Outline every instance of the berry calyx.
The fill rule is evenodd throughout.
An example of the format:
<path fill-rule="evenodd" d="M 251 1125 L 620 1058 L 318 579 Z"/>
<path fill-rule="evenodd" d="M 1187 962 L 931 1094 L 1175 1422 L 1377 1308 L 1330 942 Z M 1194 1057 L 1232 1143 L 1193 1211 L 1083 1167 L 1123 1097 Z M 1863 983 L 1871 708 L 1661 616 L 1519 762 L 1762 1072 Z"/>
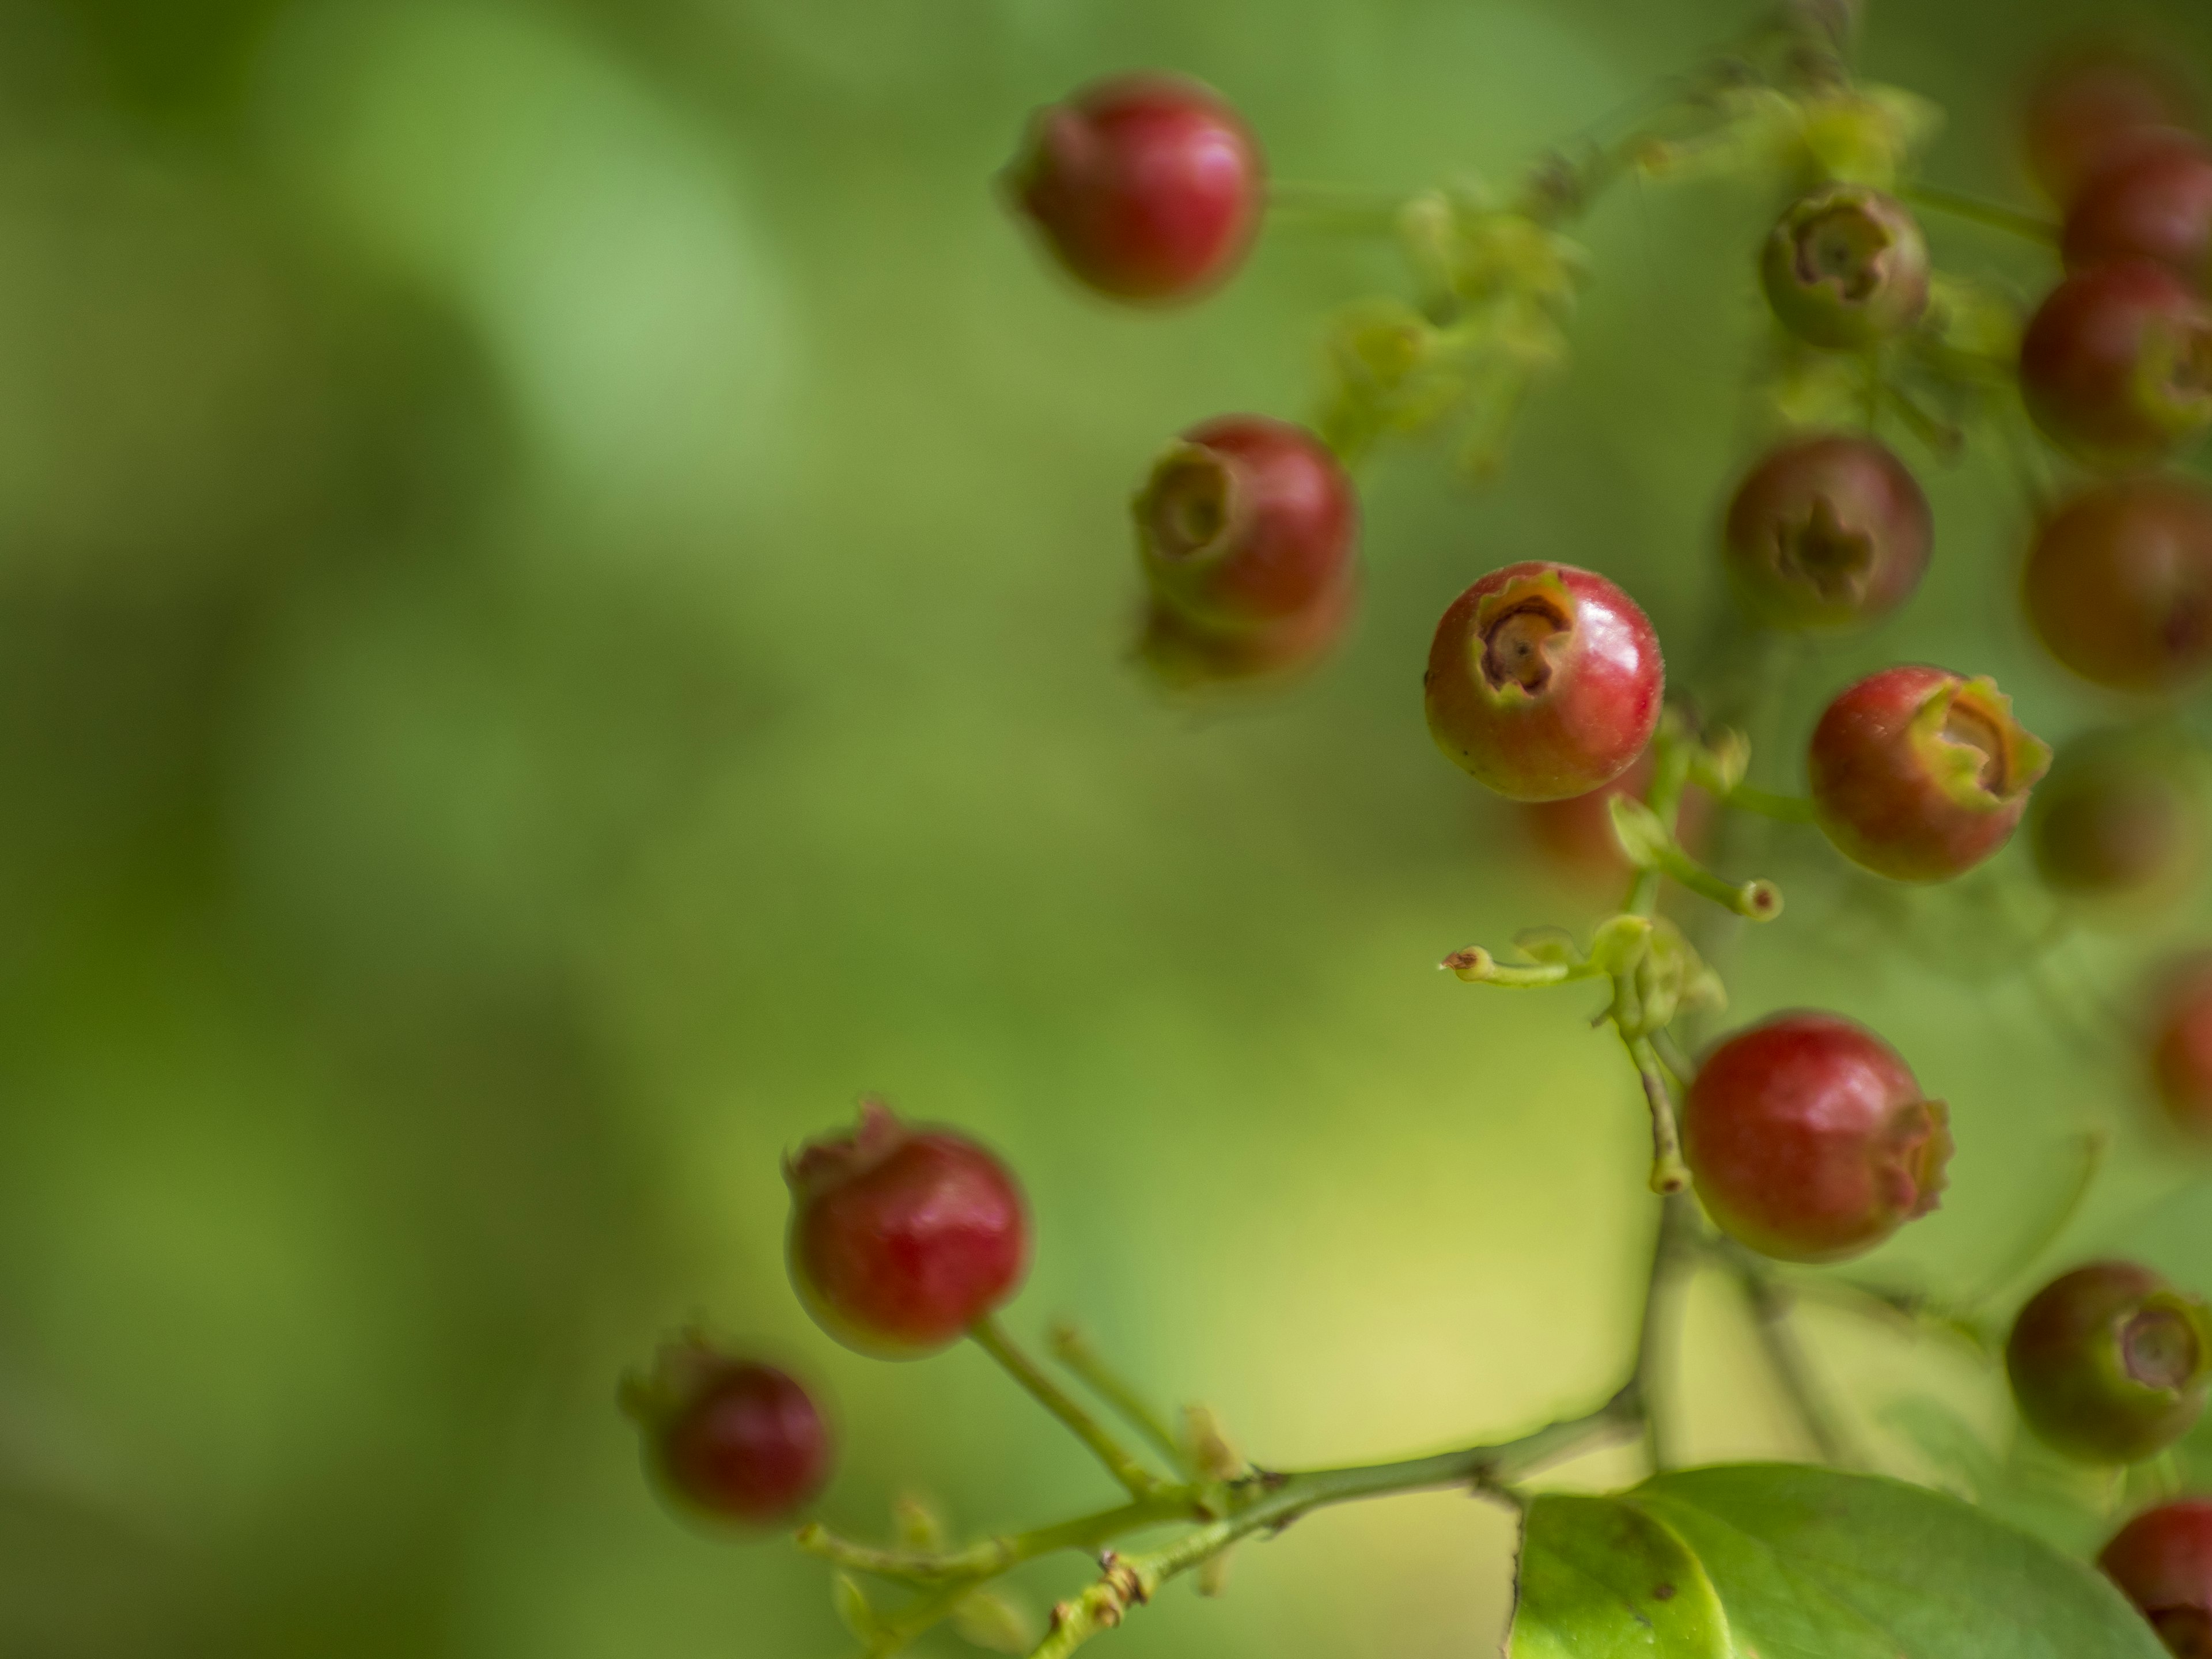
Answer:
<path fill-rule="evenodd" d="M 2196 1139 L 2212 1144 L 2212 956 L 2196 955 L 2169 967 L 2154 1000 L 2156 1012 L 2151 1064 L 2158 1098 L 2171 1122 Z"/>
<path fill-rule="evenodd" d="M 2062 205 L 2072 203 L 2079 185 L 2121 149 L 2148 130 L 2192 125 L 2197 104 L 2190 89 L 2162 59 L 2133 43 L 2109 40 L 2075 43 L 2050 61 L 2029 92 L 2025 110 L 2025 139 L 2031 170 L 2049 196 Z"/>
<path fill-rule="evenodd" d="M 1927 882 L 1952 878 L 1979 863 L 2003 846 L 2027 806 L 2030 791 L 2049 766 L 2050 750 L 2013 719 L 2008 701 L 1988 678 L 1971 679 L 1931 666 L 1902 665 L 1879 672 L 1847 688 L 1831 702 L 1814 730 L 1808 757 L 1810 789 L 1818 823 L 1839 851 L 1867 869 L 1899 881 Z"/>
<path fill-rule="evenodd" d="M 1425 704 L 1431 732 L 1444 755 L 1480 781 L 1510 798 L 1527 801 L 1559 799 L 1594 790 L 1622 774 L 1643 751 L 1656 728 L 1663 702 L 1664 669 L 1657 639 L 1640 608 L 1608 580 L 1574 566 L 1531 562 L 1509 565 L 1480 578 L 1447 608 L 1434 635 L 1424 681 Z"/>
<path fill-rule="evenodd" d="M 2022 335 L 2020 360 L 2022 392 L 2031 416 L 2052 442 L 2093 466 L 2122 469 L 2156 461 L 2178 442 L 2212 422 L 2212 308 L 2172 271 L 2147 260 L 2131 259 L 2100 264 L 2067 278 L 2045 299 Z"/>
<path fill-rule="evenodd" d="M 832 1460 L 831 1437 L 823 1414 L 805 1389 L 784 1371 L 768 1364 L 726 1354 L 694 1333 L 664 1345 L 650 1373 L 625 1379 L 622 1396 L 624 1409 L 640 1424 L 648 1468 L 664 1490 L 684 1506 L 707 1516 L 751 1525 L 775 1524 L 805 1506 L 828 1479 Z"/>
<path fill-rule="evenodd" d="M 2098 1557 L 2098 1565 L 2147 1619 L 2175 1659 L 2212 1659 L 2212 1501 L 2197 1498 L 2172 1501 L 2137 1515 L 2118 1532 Z"/>
<path fill-rule="evenodd" d="M 1099 292 L 1125 301 L 1162 302 L 1190 300 L 1218 286 L 1242 264 L 1261 213 L 1264 166 L 1256 143 L 1237 112 L 1206 87 L 1179 76 L 1146 72 L 1103 80 L 1038 112 L 1007 178 L 1011 197 L 1072 276 Z"/>
<path fill-rule="evenodd" d="M 1929 293 L 1929 257 L 1924 240 L 1914 216 L 1894 198 L 1863 185 L 1839 183 L 1821 186 L 1793 204 L 1776 223 L 1765 245 L 1761 260 L 1762 280 L 1772 312 L 1788 330 L 1812 344 L 1832 349 L 1857 349 L 1878 343 L 1913 325 L 1926 308 Z"/>
<path fill-rule="evenodd" d="M 2087 489 L 2063 505 L 2042 525 L 2029 556 L 2023 586 L 2029 616 L 2039 638 L 2057 659 L 2081 678 L 2110 689 L 2147 693 L 2173 690 L 2212 668 L 2212 495 L 2178 478 L 2145 476 Z"/>
<path fill-rule="evenodd" d="M 2138 258 L 2155 261 L 2186 281 L 2200 283 L 2212 270 L 2212 149 L 2193 134 L 2166 129 L 2145 133 L 2118 147 L 2114 155 L 2085 179 L 2066 216 L 2061 245 L 2067 269 L 2077 271 L 2114 260 Z"/>
<path fill-rule="evenodd" d="M 2070 899 L 2131 907 L 2177 896 L 2201 870 L 2211 830 L 2199 763 L 2157 738 L 2099 730 L 2071 741 L 2035 791 L 2029 814 L 2029 841 L 2039 873 L 2048 887 Z"/>
<path fill-rule="evenodd" d="M 1724 550 L 1737 589 L 1754 613 L 1774 626 L 1797 630 L 1846 628 L 1888 614 L 1911 596 L 1927 568 L 1933 522 L 1926 498 L 1911 472 L 1889 449 L 1869 438 L 1829 434 L 1790 441 L 1771 453 L 1746 477 L 1731 501 L 1725 524 Z"/>
<path fill-rule="evenodd" d="M 2175 1291 L 2160 1274 L 2135 1263 L 2106 1261 L 2079 1268 L 2056 1279 L 2031 1298 L 2017 1316 L 2006 1346 L 2006 1365 L 2015 1402 L 2027 1426 L 2051 1447 L 2080 1461 L 2112 1464 L 2136 1462 L 2157 1454 L 2188 1431 L 2201 1412 L 2212 1374 L 2212 1318 L 2201 1298 Z"/>
<path fill-rule="evenodd" d="M 1218 638 L 1312 632 L 1317 614 L 1347 609 L 1358 531 L 1358 502 L 1352 483 L 1332 451 L 1304 427 L 1259 416 L 1231 414 L 1188 429 L 1159 459 L 1133 505 L 1143 572 L 1154 606 L 1180 618 L 1191 630 Z"/>
<path fill-rule="evenodd" d="M 1881 1038 L 1850 1020 L 1824 1012 L 1783 1013 L 1730 1036 L 1706 1056 L 1687 1092 L 1682 1121 L 1683 1149 L 1699 1199 L 1715 1224 L 1736 1240 L 1769 1256 L 1792 1261 L 1834 1261 L 1861 1254 L 1938 1206 L 1952 1146 L 1945 1103 L 1925 1098 L 1905 1062 Z"/>
<path fill-rule="evenodd" d="M 980 1145 L 948 1129 L 903 1123 L 883 1102 L 865 1101 L 854 1132 L 812 1142 L 786 1165 L 793 1200 L 788 1253 L 793 1284 L 815 1319 L 834 1337 L 860 1352 L 886 1358 L 915 1357 L 946 1346 L 1012 1296 L 1027 1270 L 1031 1231 L 1022 1194 L 1004 1166 Z"/>

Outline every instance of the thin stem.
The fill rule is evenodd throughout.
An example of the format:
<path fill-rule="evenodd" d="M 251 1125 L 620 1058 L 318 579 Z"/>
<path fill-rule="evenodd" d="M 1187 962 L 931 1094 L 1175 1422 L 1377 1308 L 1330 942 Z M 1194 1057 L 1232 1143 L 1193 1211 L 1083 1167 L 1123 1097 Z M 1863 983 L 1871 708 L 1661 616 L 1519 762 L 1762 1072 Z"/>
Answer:
<path fill-rule="evenodd" d="M 995 1536 L 959 1550 L 939 1553 L 879 1548 L 846 1540 L 817 1522 L 800 1530 L 793 1540 L 800 1549 L 854 1572 L 919 1586 L 974 1583 L 998 1576 L 1030 1560 L 1062 1551 L 1093 1551 L 1127 1534 L 1191 1516 L 1196 1512 L 1193 1488 L 1166 1488 L 1151 1498 L 1024 1532 Z"/>
<path fill-rule="evenodd" d="M 1642 1081 L 1652 1121 L 1653 1160 L 1649 1182 L 1652 1191 L 1663 1196 L 1680 1193 L 1689 1184 L 1689 1172 L 1682 1157 L 1677 1116 L 1658 1056 L 1649 1037 L 1629 1038 L 1622 1037 Z"/>
<path fill-rule="evenodd" d="M 1771 882 L 1759 878 L 1739 884 L 1729 882 L 1705 868 L 1680 848 L 1671 837 L 1651 849 L 1656 870 L 1671 878 L 1685 890 L 1748 920 L 1761 921 L 1771 921 L 1781 915 L 1784 901 L 1779 889 Z"/>
<path fill-rule="evenodd" d="M 1691 1231 L 1696 1223 L 1686 1194 L 1675 1194 L 1663 1200 L 1651 1252 L 1631 1384 L 1643 1424 L 1645 1450 L 1654 1474 L 1674 1466 L 1674 1449 L 1665 1395 L 1665 1380 L 1672 1370 L 1677 1295 L 1685 1267 L 1691 1259 Z"/>
<path fill-rule="evenodd" d="M 1917 182 L 1901 185 L 1896 193 L 1907 201 L 1960 218 L 2011 234 L 2047 247 L 2057 245 L 2060 228 L 2039 216 L 1929 184 Z"/>
<path fill-rule="evenodd" d="M 988 1316 L 970 1328 L 969 1336 L 1042 1405 L 1082 1441 L 1133 1497 L 1142 1500 L 1158 1493 L 1163 1483 L 1133 1458 L 1103 1426 L 1061 1389 L 1012 1340 L 995 1317 Z"/>
<path fill-rule="evenodd" d="M 1682 729 L 1680 719 L 1670 711 L 1663 714 L 1654 741 L 1655 757 L 1653 777 L 1644 801 L 1671 839 L 1676 830 L 1681 798 L 1688 784 L 1692 765 L 1691 741 Z M 1624 913 L 1649 916 L 1656 912 L 1662 872 L 1656 869 L 1638 868 L 1621 908 Z"/>
<path fill-rule="evenodd" d="M 1778 793 L 1741 783 L 1723 798 L 1723 804 L 1778 821 L 1792 823 L 1811 823 L 1815 821 L 1814 805 L 1809 799 Z"/>
<path fill-rule="evenodd" d="M 1769 1270 L 1746 1249 L 1726 1253 L 1753 1317 L 1755 1331 L 1770 1367 L 1793 1412 L 1826 1463 L 1846 1468 L 1863 1466 L 1814 1372 L 1790 1319 L 1792 1297 Z"/>
<path fill-rule="evenodd" d="M 1076 1327 L 1065 1323 L 1055 1326 L 1048 1336 L 1053 1355 L 1167 1459 L 1170 1466 L 1188 1477 L 1193 1473 L 1188 1453 L 1164 1421 L 1131 1385 L 1108 1365 Z"/>

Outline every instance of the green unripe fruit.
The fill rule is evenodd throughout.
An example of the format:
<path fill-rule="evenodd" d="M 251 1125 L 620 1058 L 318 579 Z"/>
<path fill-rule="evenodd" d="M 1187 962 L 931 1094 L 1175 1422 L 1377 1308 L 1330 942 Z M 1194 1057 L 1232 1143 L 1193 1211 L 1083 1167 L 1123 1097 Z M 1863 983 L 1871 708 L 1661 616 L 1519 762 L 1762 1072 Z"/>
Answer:
<path fill-rule="evenodd" d="M 2201 1413 L 2212 1373 L 2212 1317 L 2202 1298 L 2176 1291 L 2160 1275 L 2135 1263 L 2094 1263 L 2062 1276 L 2033 1297 L 2020 1312 L 2007 1343 L 2006 1364 L 2015 1402 L 2028 1427 L 2051 1448 L 2082 1462 L 2112 1464 L 2135 1462 L 2158 1454 L 2189 1431 Z"/>
<path fill-rule="evenodd" d="M 1880 191 L 1858 185 L 1832 184 L 1812 191 L 1789 207 L 1770 234 L 1761 254 L 1762 283 L 1775 315 L 1789 331 L 1814 345 L 1838 350 L 1863 349 L 1901 331 L 1917 321 L 1929 302 L 1929 259 L 1926 244 L 1916 220 L 1902 204 Z"/>

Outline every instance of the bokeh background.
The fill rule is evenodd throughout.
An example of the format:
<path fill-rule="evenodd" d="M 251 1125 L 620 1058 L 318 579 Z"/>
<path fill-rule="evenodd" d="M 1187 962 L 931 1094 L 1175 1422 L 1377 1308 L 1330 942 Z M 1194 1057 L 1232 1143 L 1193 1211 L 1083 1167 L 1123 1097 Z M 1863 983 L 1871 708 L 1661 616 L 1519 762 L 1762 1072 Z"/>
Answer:
<path fill-rule="evenodd" d="M 1747 253 L 1774 204 L 1771 179 L 1624 189 L 1584 227 L 1595 267 L 1570 376 L 1538 398 L 1500 478 L 1478 488 L 1418 447 L 1368 477 L 1364 613 L 1335 661 L 1279 696 L 1195 710 L 1162 701 L 1126 663 L 1134 585 L 1125 498 L 1166 434 L 1218 410 L 1302 410 L 1327 309 L 1401 280 L 1387 248 L 1278 234 L 1218 301 L 1167 316 L 1111 311 L 1059 282 L 994 202 L 991 183 L 1030 107 L 1102 71 L 1157 64 L 1208 78 L 1248 112 L 1281 176 L 1396 188 L 1512 168 L 1742 26 L 1754 0 L 12 0 L 0 9 L 0 1650 L 15 1656 L 830 1657 L 844 1648 L 823 1570 L 781 1545 L 702 1535 L 655 1504 L 613 1390 L 665 1329 L 699 1317 L 811 1376 L 835 1401 L 848 1453 L 823 1513 L 867 1534 L 911 1491 L 975 1528 L 1036 1522 L 1110 1497 L 1080 1452 L 970 1352 L 894 1367 L 838 1352 L 803 1320 L 782 1279 L 781 1153 L 874 1091 L 988 1137 L 1029 1183 L 1042 1241 L 1018 1328 L 1071 1314 L 1159 1395 L 1212 1402 L 1247 1449 L 1275 1464 L 1382 1456 L 1526 1427 L 1619 1380 L 1651 1212 L 1635 1085 L 1580 994 L 1509 997 L 1437 974 L 1443 951 L 1602 906 L 1532 854 L 1524 825 L 1432 753 L 1415 686 L 1434 616 L 1474 574 L 1513 557 L 1566 557 L 1626 582 L 1692 680 L 1717 616 L 1716 507 L 1763 428 L 1748 383 L 1767 347 Z M 2085 1126 L 2115 1126 L 2112 1169 L 2056 1259 L 2112 1248 L 2212 1279 L 2203 1173 L 2147 1135 L 2124 1044 L 2142 962 L 2199 925 L 2060 942 L 2016 851 L 1961 888 L 1909 897 L 1841 874 L 1804 831 L 1778 830 L 1755 851 L 1791 909 L 1729 958 L 1738 1015 L 1818 1001 L 1879 1025 L 1955 1111 L 1954 1193 L 1866 1271 L 1958 1295 L 2001 1273 L 2067 1188 Z M 1176 1593 L 1111 1639 L 1130 1656 L 1445 1656 L 1490 1650 L 1507 1609 L 1510 1528 L 1492 1509 L 1443 1495 L 1322 1516 L 1243 1557 L 1225 1601 Z M 2037 658 L 2012 599 L 2025 511 L 1993 454 L 1928 472 L 1940 551 L 1918 601 L 1881 635 L 1794 658 L 1778 729 L 1800 734 L 1829 690 L 1900 656 L 1994 672 L 2050 737 L 2113 715 Z M 2007 121 L 2023 66 L 2104 5 L 1875 5 L 1863 64 L 1949 108 L 1931 177 L 2025 203 Z M 1894 1466 L 1950 1479 L 2008 1449 L 2001 1395 L 1943 1344 L 1812 1317 L 1815 1348 Z M 1700 1458 L 1799 1453 L 1726 1287 L 1698 1288 L 1678 1401 Z M 1943 262 L 2032 295 L 2048 265 L 1975 227 L 1931 225 Z M 2142 15 L 2203 64 L 2212 21 L 2179 0 Z M 1039 1605 L 1085 1577 L 1061 1561 L 1025 1581 Z M 1763 781 L 1796 787 L 1795 739 L 1759 757 Z"/>

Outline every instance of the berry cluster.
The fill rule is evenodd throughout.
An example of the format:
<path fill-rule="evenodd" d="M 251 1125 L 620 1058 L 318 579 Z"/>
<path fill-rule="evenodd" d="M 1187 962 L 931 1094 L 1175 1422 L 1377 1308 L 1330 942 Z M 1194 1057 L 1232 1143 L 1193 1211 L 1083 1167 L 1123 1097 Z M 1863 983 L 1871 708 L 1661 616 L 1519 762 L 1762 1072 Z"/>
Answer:
<path fill-rule="evenodd" d="M 1731 919 L 1771 921 L 1783 908 L 1773 883 L 1720 875 L 1700 855 L 1729 858 L 1729 814 L 1812 824 L 1851 866 L 1896 884 L 1952 881 L 1993 858 L 2025 820 L 2036 869 L 2060 903 L 2107 918 L 2170 901 L 2199 873 L 2209 836 L 2201 769 L 2154 721 L 2087 735 L 2054 762 L 1986 675 L 1896 663 L 1837 690 L 1804 739 L 1805 796 L 1753 787 L 1744 736 L 1670 685 L 1659 635 L 1634 599 L 1601 573 L 1551 561 L 1516 561 L 1478 576 L 1443 611 L 1422 677 L 1427 727 L 1450 763 L 1515 803 L 1582 869 L 1625 877 L 1626 896 L 1583 941 L 1552 928 L 1522 935 L 1514 961 L 1470 945 L 1444 961 L 1464 981 L 1504 988 L 1597 985 L 1650 1113 L 1661 1232 L 1635 1372 L 1599 1410 L 1518 1441 L 1377 1469 L 1282 1475 L 1245 1464 L 1203 1412 L 1173 1431 L 1068 1334 L 1059 1356 L 1151 1445 L 1166 1474 L 1135 1456 L 1018 1346 L 996 1318 L 1025 1274 L 1031 1222 L 1013 1177 L 973 1140 L 866 1103 L 852 1133 L 812 1143 L 789 1163 L 791 1277 L 821 1327 L 861 1352 L 907 1358 L 972 1337 L 1088 1446 L 1127 1493 L 1123 1509 L 959 1551 L 872 1549 L 810 1527 L 801 1542 L 843 1567 L 921 1590 L 892 1615 L 850 1589 L 847 1614 L 873 1654 L 893 1653 L 1033 1553 L 1102 1545 L 1141 1526 L 1189 1522 L 1183 1543 L 1142 1558 L 1103 1554 L 1102 1580 L 1058 1611 L 1036 1652 L 1057 1659 L 1186 1568 L 1214 1571 L 1229 1547 L 1328 1502 L 1449 1480 L 1489 1489 L 1596 1435 L 1641 1429 L 1659 1457 L 1650 1324 L 1684 1262 L 1723 1265 L 1770 1310 L 1788 1302 L 1777 1267 L 1856 1259 L 1937 1206 L 1954 1149 L 1950 1115 L 1882 1037 L 1836 1012 L 1785 1012 L 1701 1046 L 1695 1022 L 1725 1006 L 1713 955 Z M 1318 661 L 1349 625 L 1358 590 L 1355 463 L 1380 437 L 1462 421 L 1490 454 L 1498 422 L 1553 357 L 1578 258 L 1561 230 L 1615 174 L 1665 174 L 1693 156 L 1771 156 L 1778 121 L 1795 137 L 1788 199 L 1755 258 L 1782 359 L 1803 385 L 1835 376 L 1874 391 L 1861 420 L 1789 418 L 1736 483 L 1714 550 L 1739 605 L 1738 635 L 1869 630 L 1912 601 L 1937 545 L 1936 516 L 1912 467 L 1875 433 L 1880 407 L 1942 457 L 1964 436 L 1922 406 L 1931 392 L 1973 422 L 2021 406 L 2083 483 L 2039 515 L 2024 575 L 2027 617 L 2057 661 L 2100 688 L 2163 697 L 2212 666 L 2212 498 L 2169 465 L 2212 414 L 2212 155 L 2166 71 L 2114 49 L 2063 59 L 2028 100 L 2026 142 L 2037 175 L 2063 209 L 2063 274 L 2002 361 L 1960 344 L 1965 283 L 1938 270 L 1911 204 L 1960 204 L 1912 180 L 1910 106 L 1856 88 L 1844 61 L 1850 8 L 1800 0 L 1654 129 L 1583 161 L 1550 157 L 1510 204 L 1439 191 L 1389 204 L 1377 223 L 1408 248 L 1425 294 L 1353 307 L 1332 337 L 1332 383 L 1314 428 L 1246 413 L 1201 420 L 1168 444 L 1134 496 L 1142 661 L 1184 692 L 1281 675 Z M 1188 301 L 1232 277 L 1269 205 L 1259 147 L 1233 108 L 1196 82 L 1148 73 L 1098 82 L 1038 115 L 1006 180 L 1010 202 L 1074 281 L 1115 301 Z M 2119 1466 L 2156 1456 L 2196 1422 L 2212 1382 L 2212 1311 L 2142 1265 L 2100 1261 L 2056 1278 L 2019 1310 L 2002 1357 L 2022 1423 L 2065 1458 Z M 750 1523 L 795 1513 L 822 1485 L 830 1445 L 820 1413 L 789 1376 L 686 1338 L 628 1390 L 657 1479 L 692 1510 Z M 2148 1510 L 2114 1537 L 2103 1564 L 2177 1655 L 2212 1653 L 2212 1504 L 2183 1501 Z M 2212 954 L 2170 969 L 2143 1054 L 2170 1124 L 2212 1143 Z M 1840 1459 L 1838 1437 L 1790 1365 L 1777 1364 L 1817 1443 Z"/>

